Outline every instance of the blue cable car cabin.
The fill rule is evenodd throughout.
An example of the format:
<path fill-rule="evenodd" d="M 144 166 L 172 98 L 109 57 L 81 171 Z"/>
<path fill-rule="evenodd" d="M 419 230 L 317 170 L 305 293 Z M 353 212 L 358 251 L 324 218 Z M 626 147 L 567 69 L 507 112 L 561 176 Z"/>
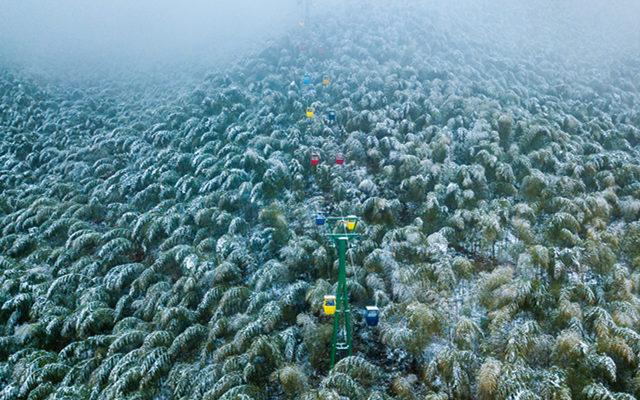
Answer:
<path fill-rule="evenodd" d="M 311 79 L 309 75 L 305 75 L 303 78 L 303 83 L 304 85 L 308 85 L 311 84 Z"/>
<path fill-rule="evenodd" d="M 368 326 L 370 327 L 374 327 L 378 325 L 379 321 L 379 308 L 376 306 L 366 306 L 365 313 L 365 320 Z"/>

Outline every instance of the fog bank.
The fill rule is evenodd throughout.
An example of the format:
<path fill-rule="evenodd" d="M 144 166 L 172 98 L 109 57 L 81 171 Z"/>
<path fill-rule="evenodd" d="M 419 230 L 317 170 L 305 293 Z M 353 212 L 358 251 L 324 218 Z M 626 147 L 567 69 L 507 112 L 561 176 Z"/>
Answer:
<path fill-rule="evenodd" d="M 0 55 L 6 62 L 17 63 L 24 68 L 39 67 L 71 68 L 75 70 L 80 66 L 90 70 L 104 66 L 128 69 L 189 62 L 194 63 L 214 63 L 240 56 L 249 49 L 279 34 L 295 21 L 297 6 L 292 0 L 271 0 L 258 2 L 249 0 L 220 0 L 216 1 L 196 0 L 181 2 L 162 0 L 99 0 L 95 1 L 73 0 L 44 0 L 2 1 L 0 6 Z"/>

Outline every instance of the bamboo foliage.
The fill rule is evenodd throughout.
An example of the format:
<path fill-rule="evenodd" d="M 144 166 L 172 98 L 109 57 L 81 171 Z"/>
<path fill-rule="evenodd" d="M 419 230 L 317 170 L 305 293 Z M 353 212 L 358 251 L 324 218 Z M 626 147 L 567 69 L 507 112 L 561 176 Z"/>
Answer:
<path fill-rule="evenodd" d="M 189 67 L 162 83 L 140 76 L 71 83 L 39 77 L 17 67 L 0 67 L 0 399 L 384 399 L 629 399 L 640 396 L 639 357 L 640 177 L 637 49 L 624 40 L 607 47 L 606 63 L 584 59 L 589 46 L 571 46 L 542 56 L 535 38 L 564 29 L 580 32 L 562 5 L 535 11 L 536 35 L 521 37 L 516 48 L 480 25 L 486 20 L 515 24 L 516 5 L 450 4 L 445 8 L 399 2 L 366 2 L 366 6 L 341 16 L 340 7 L 326 9 L 313 28 L 290 32 L 263 44 L 263 49 L 194 81 Z M 359 215 L 359 239 L 349 242 L 347 278 L 355 350 L 328 370 L 333 318 L 323 313 L 323 296 L 336 293 L 335 249 L 312 219 L 316 215 Z M 367 327 L 361 311 L 372 304 L 380 307 L 380 325 Z M 315 107 L 314 119 L 305 118 L 305 107 Z M 309 165 L 312 153 L 320 156 L 319 166 Z M 344 155 L 344 165 L 333 164 L 337 153 Z M 328 111 L 336 111 L 336 122 L 329 121 Z M 316 81 L 327 74 L 329 86 Z M 299 82 L 308 73 L 312 83 Z"/>

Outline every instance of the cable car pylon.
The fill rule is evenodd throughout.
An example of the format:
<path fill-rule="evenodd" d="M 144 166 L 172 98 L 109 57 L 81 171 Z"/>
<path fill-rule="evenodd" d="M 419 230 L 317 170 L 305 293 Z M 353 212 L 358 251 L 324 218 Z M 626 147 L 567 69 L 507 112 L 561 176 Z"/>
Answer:
<path fill-rule="evenodd" d="M 303 28 L 307 25 L 308 25 L 310 10 L 310 0 L 298 0 L 298 4 L 302 6 L 302 14 L 301 19 L 299 22 L 299 26 Z"/>
<path fill-rule="evenodd" d="M 348 241 L 359 236 L 355 231 L 357 225 L 359 220 L 356 216 L 336 217 L 325 217 L 319 214 L 316 218 L 316 225 L 321 226 L 325 225 L 330 225 L 330 233 L 325 235 L 334 240 L 338 255 L 338 283 L 335 295 L 325 295 L 323 307 L 327 315 L 333 315 L 333 331 L 331 345 L 330 368 L 332 369 L 335 364 L 338 351 L 342 351 L 348 355 L 352 355 L 352 327 L 351 314 L 349 305 L 348 290 L 346 280 L 346 254 L 348 246 Z"/>

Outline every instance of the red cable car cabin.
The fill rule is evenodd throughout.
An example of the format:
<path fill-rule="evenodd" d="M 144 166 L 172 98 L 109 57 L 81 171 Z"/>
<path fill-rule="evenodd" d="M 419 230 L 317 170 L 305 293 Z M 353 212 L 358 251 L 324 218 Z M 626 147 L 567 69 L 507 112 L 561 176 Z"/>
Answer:
<path fill-rule="evenodd" d="M 312 166 L 316 166 L 319 164 L 320 158 L 319 154 L 315 153 L 314 152 L 311 156 L 311 164 Z"/>
<path fill-rule="evenodd" d="M 345 160 L 344 155 L 342 153 L 338 153 L 336 156 L 336 164 L 341 165 L 343 165 Z"/>

